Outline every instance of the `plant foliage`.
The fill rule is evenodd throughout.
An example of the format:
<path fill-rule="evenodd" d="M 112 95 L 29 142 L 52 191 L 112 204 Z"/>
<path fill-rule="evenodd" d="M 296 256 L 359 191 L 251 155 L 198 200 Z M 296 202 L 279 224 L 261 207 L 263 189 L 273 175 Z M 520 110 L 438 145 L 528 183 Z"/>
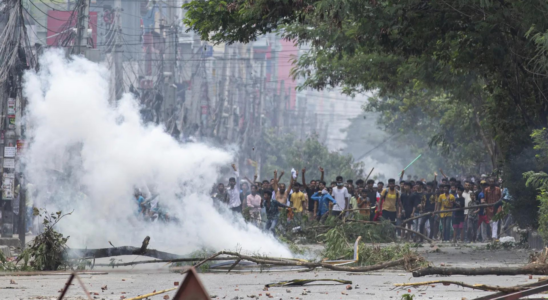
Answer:
<path fill-rule="evenodd" d="M 45 271 L 52 271 L 57 270 L 62 266 L 66 266 L 70 264 L 66 259 L 67 245 L 66 246 L 69 236 L 65 237 L 54 229 L 55 225 L 62 219 L 71 213 L 64 214 L 60 211 L 48 214 L 48 212 L 44 210 L 39 213 L 43 220 L 44 229 L 42 233 L 36 236 L 30 246 L 24 250 L 19 260 L 23 260 L 26 267 L 30 260 L 31 267 L 36 270 Z"/>
<path fill-rule="evenodd" d="M 418 152 L 431 147 L 444 156 L 424 155 L 424 162 L 432 159 L 425 168 L 437 168 L 444 159 L 454 173 L 472 172 L 475 165 L 481 164 L 502 175 L 515 199 L 514 214 L 521 226 L 534 225 L 537 219 L 536 190 L 524 188 L 523 172 L 531 170 L 539 172 L 534 158 L 532 130 L 548 126 L 548 108 L 546 104 L 548 85 L 548 18 L 548 2 L 539 0 L 524 1 L 452 0 L 412 1 L 380 0 L 289 0 L 285 1 L 263 0 L 194 0 L 183 6 L 187 11 L 185 22 L 189 29 L 197 31 L 203 39 L 218 43 L 251 42 L 262 34 L 275 31 L 310 51 L 295 58 L 294 76 L 302 78 L 302 88 L 322 89 L 340 86 L 348 94 L 375 90 L 376 98 L 368 108 L 380 112 L 383 116 L 381 123 L 387 130 L 404 134 L 410 138 L 402 140 Z"/>

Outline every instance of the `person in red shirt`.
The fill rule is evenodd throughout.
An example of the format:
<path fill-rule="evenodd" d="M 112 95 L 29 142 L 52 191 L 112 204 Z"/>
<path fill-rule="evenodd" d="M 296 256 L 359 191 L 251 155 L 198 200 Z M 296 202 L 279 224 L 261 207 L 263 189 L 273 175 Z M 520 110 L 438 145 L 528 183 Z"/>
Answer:
<path fill-rule="evenodd" d="M 489 186 L 484 190 L 484 194 L 485 200 L 487 204 L 492 204 L 498 201 L 502 198 L 502 193 L 500 188 L 496 186 L 494 178 L 490 178 L 488 181 Z M 497 240 L 498 234 L 498 221 L 493 221 L 492 219 L 495 214 L 494 207 L 486 207 L 486 214 L 490 220 L 490 224 L 492 232 L 492 238 Z"/>

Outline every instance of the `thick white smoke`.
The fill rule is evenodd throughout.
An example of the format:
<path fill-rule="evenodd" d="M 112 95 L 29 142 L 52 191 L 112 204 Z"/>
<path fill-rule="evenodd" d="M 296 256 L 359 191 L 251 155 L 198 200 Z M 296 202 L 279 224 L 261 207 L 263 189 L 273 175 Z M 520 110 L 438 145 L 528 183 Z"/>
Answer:
<path fill-rule="evenodd" d="M 28 99 L 26 120 L 30 143 L 24 157 L 27 178 L 38 190 L 37 205 L 47 207 L 50 212 L 62 209 L 64 213 L 74 209 L 73 214 L 59 223 L 60 230 L 71 237 L 71 247 L 108 247 L 108 240 L 117 245 L 139 245 L 146 234 L 151 237 L 151 248 L 176 251 L 182 254 L 204 248 L 212 250 L 234 249 L 288 256 L 290 252 L 272 237 L 234 217 L 231 213 L 219 214 L 208 194 L 221 166 L 229 166 L 233 158 L 228 152 L 197 143 L 181 145 L 157 126 L 142 124 L 136 101 L 127 93 L 115 107 L 109 104 L 108 85 L 109 72 L 106 68 L 79 57 L 67 60 L 60 50 L 48 50 L 41 58 L 40 72 L 25 73 L 24 93 Z M 167 224 L 138 221 L 135 214 L 137 207 L 133 194 L 133 186 L 155 188 L 160 194 L 160 205 L 167 208 L 170 214 L 177 217 L 180 222 Z"/>

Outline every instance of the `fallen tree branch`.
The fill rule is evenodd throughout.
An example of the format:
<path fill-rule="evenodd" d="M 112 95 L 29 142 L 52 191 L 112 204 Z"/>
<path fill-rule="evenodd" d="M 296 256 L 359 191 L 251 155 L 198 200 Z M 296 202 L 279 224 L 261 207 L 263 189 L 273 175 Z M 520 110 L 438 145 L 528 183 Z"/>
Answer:
<path fill-rule="evenodd" d="M 235 261 L 229 268 L 227 272 L 228 273 L 237 265 L 240 263 L 241 259 L 239 259 Z"/>
<path fill-rule="evenodd" d="M 366 266 L 357 266 L 353 267 L 345 266 L 338 266 L 321 262 L 311 262 L 300 260 L 281 259 L 265 257 L 254 257 L 240 254 L 236 252 L 221 251 L 204 260 L 195 266 L 196 267 L 208 261 L 221 255 L 229 255 L 233 257 L 237 257 L 241 260 L 245 260 L 263 265 L 284 266 L 299 266 L 310 269 L 320 267 L 336 271 L 357 272 L 365 272 L 399 266 L 403 266 L 406 270 L 411 271 L 413 270 L 413 266 L 424 261 L 423 257 L 416 255 L 410 255 L 403 258 L 374 265 Z"/>
<path fill-rule="evenodd" d="M 431 275 L 446 275 L 444 276 L 459 275 L 475 276 L 484 275 L 501 275 L 505 276 L 520 275 L 548 275 L 548 264 L 534 264 L 536 263 L 518 267 L 499 267 L 477 268 L 442 267 L 427 267 L 413 271 L 413 277 L 419 277 Z"/>
<path fill-rule="evenodd" d="M 166 252 L 164 252 L 152 249 L 147 249 L 150 239 L 148 235 L 143 241 L 141 247 L 139 248 L 131 246 L 125 246 L 108 248 L 92 249 L 68 249 L 67 254 L 68 258 L 76 258 L 91 257 L 96 259 L 99 258 L 128 255 L 140 255 L 144 256 L 153 257 L 162 260 L 169 260 L 185 258 L 183 256 Z M 111 245 L 113 244 L 109 242 Z"/>
<path fill-rule="evenodd" d="M 404 224 L 411 221 L 428 216 L 438 214 L 449 212 L 462 211 L 460 210 L 474 209 L 493 206 L 497 203 L 493 203 L 489 204 L 483 204 L 471 207 L 458 208 L 454 209 L 436 211 L 432 212 L 425 213 L 402 221 L 402 224 Z"/>
<path fill-rule="evenodd" d="M 412 287 L 429 285 L 436 284 L 440 284 L 448 285 L 452 284 L 467 288 L 475 289 L 485 291 L 495 291 L 507 293 L 513 292 L 517 292 L 523 290 L 528 289 L 528 287 L 520 286 L 505 287 L 495 286 L 491 286 L 483 284 L 469 284 L 462 282 L 456 281 L 438 280 L 431 281 L 412 283 L 404 283 L 394 284 L 394 286 L 399 287 Z"/>
<path fill-rule="evenodd" d="M 273 283 L 267 284 L 264 286 L 268 288 L 271 287 L 275 287 L 294 286 L 302 286 L 309 283 L 318 281 L 329 282 L 337 282 L 341 284 L 352 284 L 352 281 L 335 279 L 294 279 L 294 280 L 278 282 L 279 283 Z"/>
<path fill-rule="evenodd" d="M 120 247 L 109 248 L 91 249 L 68 249 L 67 252 L 69 258 L 92 257 L 96 259 L 99 258 L 128 255 L 138 255 L 150 257 L 157 258 L 161 260 L 172 260 L 176 259 L 185 258 L 181 255 L 174 254 L 151 249 L 147 249 L 144 253 L 140 253 L 141 248 L 130 246 L 122 246 Z"/>
<path fill-rule="evenodd" d="M 428 241 L 429 241 L 432 245 L 435 241 L 424 235 L 420 233 L 410 229 L 404 227 L 396 226 L 394 226 L 398 229 L 410 232 L 419 236 Z"/>
<path fill-rule="evenodd" d="M 433 242 L 435 241 L 426 236 L 420 233 L 413 230 L 409 229 L 399 226 L 395 226 L 395 228 L 402 230 L 404 230 L 415 234 L 422 237 L 424 239 L 425 239 L 431 243 L 435 243 Z M 352 222 L 356 222 L 365 224 L 382 225 L 382 223 L 374 221 L 356 220 L 351 220 L 346 220 Z"/>
<path fill-rule="evenodd" d="M 189 262 L 197 262 L 202 261 L 205 259 L 203 258 L 181 258 L 179 259 L 171 259 L 164 260 L 158 259 L 154 260 L 138 261 L 121 263 L 109 264 L 95 264 L 95 266 L 108 267 L 117 267 L 135 265 L 141 264 L 160 263 L 166 263 Z M 223 261 L 239 259 L 236 257 L 223 257 L 221 258 L 216 258 L 210 259 L 208 260 L 215 261 Z"/>
<path fill-rule="evenodd" d="M 142 254 L 146 253 L 147 249 L 150 239 L 150 237 L 148 236 L 146 236 L 142 243 L 142 245 L 140 249 L 134 252 L 134 254 L 138 255 L 142 255 Z"/>

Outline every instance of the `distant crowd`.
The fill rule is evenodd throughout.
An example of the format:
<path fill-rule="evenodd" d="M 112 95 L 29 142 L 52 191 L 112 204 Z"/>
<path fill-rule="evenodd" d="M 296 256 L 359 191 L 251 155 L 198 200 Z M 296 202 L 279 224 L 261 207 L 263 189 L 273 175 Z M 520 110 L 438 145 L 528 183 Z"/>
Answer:
<path fill-rule="evenodd" d="M 301 183 L 298 182 L 298 172 L 292 170 L 288 185 L 281 182 L 284 172 L 279 174 L 275 171 L 272 179 L 259 182 L 246 178 L 242 182 L 236 168 L 233 164 L 234 176 L 229 179 L 227 187 L 221 182 L 214 186 L 212 196 L 215 201 L 238 213 L 247 212 L 251 223 L 276 235 L 281 210 L 287 210 L 287 218 L 297 226 L 304 227 L 303 217 L 323 223 L 330 216 L 343 219 L 357 219 L 365 223 L 389 220 L 396 225 L 398 236 L 405 240 L 422 241 L 426 237 L 432 240 L 473 242 L 480 241 L 485 242 L 495 239 L 506 232 L 513 222 L 511 214 L 504 214 L 504 218 L 499 218 L 505 201 L 512 201 L 508 191 L 497 178 L 484 175 L 452 178 L 443 175 L 438 182 L 436 173 L 432 181 L 410 176 L 404 181 L 403 170 L 397 183 L 395 179 L 388 179 L 386 187 L 384 182 L 371 179 L 345 180 L 342 176 L 338 176 L 328 185 L 324 180 L 324 169 L 319 168 L 321 178 L 306 182 L 306 169 L 301 170 Z"/>

